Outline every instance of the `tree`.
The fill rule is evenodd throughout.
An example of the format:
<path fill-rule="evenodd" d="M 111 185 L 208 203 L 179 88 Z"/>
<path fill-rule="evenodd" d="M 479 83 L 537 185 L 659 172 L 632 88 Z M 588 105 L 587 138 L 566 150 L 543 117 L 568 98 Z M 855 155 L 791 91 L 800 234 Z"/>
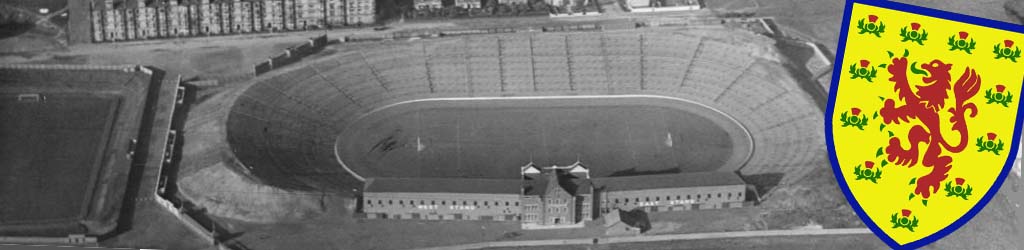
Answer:
<path fill-rule="evenodd" d="M 497 0 L 483 0 L 482 4 L 482 8 L 485 9 L 494 9 L 498 4 Z"/>
<path fill-rule="evenodd" d="M 548 4 L 545 2 L 541 0 L 537 0 L 539 1 L 534 1 L 531 6 L 531 10 L 534 11 L 541 11 L 548 10 Z"/>
<path fill-rule="evenodd" d="M 498 8 L 501 15 L 509 15 L 512 11 L 512 7 L 507 4 L 500 4 Z"/>

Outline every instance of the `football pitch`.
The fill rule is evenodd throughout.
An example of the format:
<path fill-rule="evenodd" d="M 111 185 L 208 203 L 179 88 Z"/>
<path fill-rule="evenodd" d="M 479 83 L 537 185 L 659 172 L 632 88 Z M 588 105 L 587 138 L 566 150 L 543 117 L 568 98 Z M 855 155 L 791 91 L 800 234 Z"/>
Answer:
<path fill-rule="evenodd" d="M 558 97 L 552 98 L 447 99 L 419 101 L 395 105 L 373 112 L 350 125 L 339 137 L 336 145 L 339 156 L 346 166 L 364 177 L 441 177 L 518 178 L 520 167 L 531 161 L 540 166 L 567 165 L 579 160 L 591 170 L 591 175 L 597 177 L 607 176 L 730 170 L 738 169 L 749 158 L 752 147 L 750 138 L 742 126 L 723 114 L 698 104 L 674 99 L 647 97 Z"/>
<path fill-rule="evenodd" d="M 44 102 L 19 102 L 15 96 L 0 94 L 0 174 L 0 224 L 76 222 L 84 216 L 89 205 L 96 176 L 101 164 L 118 105 L 119 98 L 112 96 L 49 94 Z"/>

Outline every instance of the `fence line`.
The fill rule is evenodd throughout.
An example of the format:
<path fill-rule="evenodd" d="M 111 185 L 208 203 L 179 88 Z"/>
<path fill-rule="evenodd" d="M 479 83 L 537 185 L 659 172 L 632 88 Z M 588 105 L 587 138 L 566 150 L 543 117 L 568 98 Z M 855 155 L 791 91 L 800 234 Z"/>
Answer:
<path fill-rule="evenodd" d="M 139 66 L 135 65 L 82 65 L 60 64 L 0 64 L 0 69 L 20 69 L 18 70 L 30 69 L 63 70 L 133 70 L 138 69 Z"/>
<path fill-rule="evenodd" d="M 311 55 L 323 49 L 328 44 L 328 39 L 326 35 L 322 35 L 317 37 L 311 38 L 305 42 L 295 46 L 287 48 L 283 53 L 271 57 L 264 61 L 253 66 L 253 75 L 258 76 L 273 70 L 296 62 L 307 56 Z"/>
<path fill-rule="evenodd" d="M 484 248 L 507 247 L 534 246 L 565 245 L 613 244 L 618 243 L 648 242 L 659 241 L 687 240 L 755 237 L 798 236 L 843 235 L 872 234 L 867 228 L 839 228 L 841 229 L 780 230 L 739 231 L 731 232 L 696 233 L 641 236 L 605 237 L 566 239 L 540 240 L 506 241 L 485 242 L 448 246 L 425 248 L 419 248 L 425 250 L 483 249 Z"/>

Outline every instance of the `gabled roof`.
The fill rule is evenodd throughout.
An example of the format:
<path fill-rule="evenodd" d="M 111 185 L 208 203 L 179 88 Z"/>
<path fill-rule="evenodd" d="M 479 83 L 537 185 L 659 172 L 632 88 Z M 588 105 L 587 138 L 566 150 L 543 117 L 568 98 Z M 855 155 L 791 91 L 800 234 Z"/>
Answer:
<path fill-rule="evenodd" d="M 525 175 L 526 174 L 540 174 L 541 170 L 532 162 L 529 163 L 521 167 L 521 173 Z"/>
<path fill-rule="evenodd" d="M 559 181 L 560 185 L 566 190 L 575 195 L 590 194 L 592 193 L 592 185 L 589 179 L 587 179 L 583 176 L 579 176 L 571 174 L 567 174 L 562 176 Z"/>
<path fill-rule="evenodd" d="M 524 195 L 534 195 L 538 196 L 550 193 L 550 189 L 555 188 L 559 188 L 572 195 L 592 194 L 592 185 L 589 179 L 569 174 L 564 170 L 549 169 L 543 173 L 543 178 L 539 178 L 524 180 L 523 184 L 524 190 Z"/>
<path fill-rule="evenodd" d="M 572 173 L 582 173 L 589 172 L 589 169 L 580 164 L 576 164 L 571 166 L 573 167 L 569 169 L 569 172 Z"/>
<path fill-rule="evenodd" d="M 545 195 L 549 195 L 555 193 L 561 192 L 571 194 L 571 193 L 560 185 L 560 179 L 557 172 L 553 170 L 545 173 L 545 177 L 547 184 L 544 193 Z"/>

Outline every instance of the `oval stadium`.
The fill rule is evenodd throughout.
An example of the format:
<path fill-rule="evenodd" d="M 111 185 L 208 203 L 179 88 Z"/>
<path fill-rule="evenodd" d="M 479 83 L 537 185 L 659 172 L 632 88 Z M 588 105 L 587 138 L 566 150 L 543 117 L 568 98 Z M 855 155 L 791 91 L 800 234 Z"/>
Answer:
<path fill-rule="evenodd" d="M 825 113 L 839 72 L 848 27 L 858 15 L 843 15 L 843 8 L 873 2 L 650 0 L 597 1 L 541 0 L 427 0 L 405 1 L 370 0 L 14 0 L 0 8 L 12 29 L 0 35 L 0 105 L 0 145 L 0 244 L 162 249 L 800 249 L 840 248 L 881 249 L 887 244 L 874 235 L 875 223 L 866 221 L 829 159 Z M 936 248 L 1012 249 L 1024 240 L 1012 237 L 1024 220 L 1012 207 L 1019 204 L 1020 164 L 1014 164 L 1016 177 L 981 198 L 986 205 L 929 246 Z M 914 5 L 987 19 L 981 24 L 1018 23 L 1024 0 L 1011 0 L 971 5 L 906 1 L 876 7 Z M 941 206 L 942 201 L 914 202 L 902 209 L 920 216 L 919 205 Z M 876 88 L 892 82 L 875 77 Z M 950 13 L 910 8 L 933 15 Z"/>
<path fill-rule="evenodd" d="M 524 33 L 454 37 L 358 46 L 359 50 L 343 51 L 262 77 L 230 94 L 225 105 L 230 107 L 225 127 L 227 141 L 239 167 L 263 183 L 287 190 L 348 190 L 360 188 L 363 179 L 378 177 L 518 178 L 519 167 L 531 161 L 539 165 L 566 165 L 580 160 L 598 177 L 710 171 L 735 171 L 742 175 L 781 174 L 781 183 L 799 178 L 823 161 L 818 129 L 821 113 L 784 67 L 771 39 L 745 31 L 713 29 L 662 32 Z"/>

